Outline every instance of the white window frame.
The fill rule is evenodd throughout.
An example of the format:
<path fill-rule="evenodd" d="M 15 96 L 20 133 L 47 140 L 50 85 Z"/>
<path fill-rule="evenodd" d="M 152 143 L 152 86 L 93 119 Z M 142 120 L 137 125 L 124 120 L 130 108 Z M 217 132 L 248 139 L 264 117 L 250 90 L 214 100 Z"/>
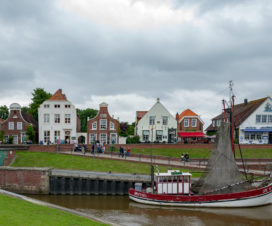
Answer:
<path fill-rule="evenodd" d="M 272 122 L 272 115 L 268 115 L 268 123 L 271 124 Z"/>
<path fill-rule="evenodd" d="M 55 103 L 54 108 L 60 108 L 60 104 L 56 104 Z"/>
<path fill-rule="evenodd" d="M 162 124 L 164 125 L 168 125 L 168 116 L 163 116 L 162 119 Z"/>
<path fill-rule="evenodd" d="M 267 115 L 262 115 L 261 123 L 267 123 L 267 117 L 268 119 Z"/>
<path fill-rule="evenodd" d="M 97 122 L 96 121 L 92 123 L 92 130 L 97 130 Z"/>
<path fill-rule="evenodd" d="M 115 128 L 115 126 L 113 122 L 110 122 L 110 130 L 114 130 Z"/>
<path fill-rule="evenodd" d="M 46 143 L 50 142 L 50 131 L 49 130 L 45 130 L 43 136 L 44 134 L 44 143 Z"/>
<path fill-rule="evenodd" d="M 101 133 L 100 136 L 100 144 L 107 144 L 107 134 L 105 133 Z M 106 137 L 105 138 L 105 139 L 103 142 L 102 136 Z"/>
<path fill-rule="evenodd" d="M 26 132 L 21 132 L 21 143 L 25 143 L 23 142 L 26 141 Z"/>
<path fill-rule="evenodd" d="M 117 133 L 110 133 L 110 144 L 118 144 L 117 143 Z M 114 137 L 114 143 L 112 142 L 113 140 L 112 138 Z"/>
<path fill-rule="evenodd" d="M 256 115 L 256 123 L 261 123 L 261 117 L 262 119 L 261 115 Z"/>
<path fill-rule="evenodd" d="M 50 123 L 50 114 L 46 113 L 44 115 L 44 123 Z"/>
<path fill-rule="evenodd" d="M 8 124 L 9 130 L 14 130 L 14 122 L 9 122 Z"/>
<path fill-rule="evenodd" d="M 150 116 L 149 119 L 149 125 L 155 125 L 155 116 Z"/>
<path fill-rule="evenodd" d="M 222 120 L 218 119 L 216 125 L 217 123 L 217 127 L 219 127 L 221 125 L 221 121 Z"/>
<path fill-rule="evenodd" d="M 71 114 L 65 114 L 65 124 L 70 124 L 71 122 Z"/>
<path fill-rule="evenodd" d="M 22 130 L 22 122 L 17 122 L 17 130 Z"/>
<path fill-rule="evenodd" d="M 50 105 L 48 104 L 44 104 L 44 108 L 50 108 Z"/>
<path fill-rule="evenodd" d="M 57 140 L 60 139 L 60 132 L 61 131 L 58 130 L 54 131 L 54 142 L 57 143 Z"/>
<path fill-rule="evenodd" d="M 189 127 L 189 119 L 184 119 L 184 127 Z"/>
<path fill-rule="evenodd" d="M 192 119 L 191 124 L 192 127 L 197 127 L 197 119 Z"/>
<path fill-rule="evenodd" d="M 54 117 L 54 122 L 58 124 L 60 123 L 60 114 L 55 114 Z"/>
<path fill-rule="evenodd" d="M 89 136 L 89 144 L 92 144 L 92 142 L 96 142 L 97 138 L 97 134 L 95 133 L 90 133 Z"/>
<path fill-rule="evenodd" d="M 107 119 L 100 119 L 100 130 L 106 130 L 107 128 Z M 103 122 L 105 123 L 102 123 Z"/>

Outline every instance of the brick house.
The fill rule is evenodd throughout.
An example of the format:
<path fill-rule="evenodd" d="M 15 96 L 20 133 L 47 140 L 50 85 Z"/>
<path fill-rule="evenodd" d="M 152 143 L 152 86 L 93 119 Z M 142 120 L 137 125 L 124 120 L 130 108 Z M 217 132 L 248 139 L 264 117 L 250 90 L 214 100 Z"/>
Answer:
<path fill-rule="evenodd" d="M 187 109 L 180 114 L 176 113 L 176 117 L 178 124 L 177 130 L 178 132 L 178 141 L 182 143 L 186 143 L 197 142 L 200 140 L 204 137 L 203 131 L 203 127 L 204 123 L 201 119 L 199 115 L 198 115 L 190 109 Z"/>
<path fill-rule="evenodd" d="M 272 101 L 271 97 L 266 97 L 259 99 L 248 101 L 246 98 L 243 103 L 236 104 L 234 107 L 235 136 L 236 141 L 239 141 L 240 144 L 272 144 Z M 222 121 L 224 120 L 224 111 L 222 113 L 213 118 L 212 122 L 206 130 L 209 135 L 215 134 L 220 126 Z M 228 122 L 229 120 L 230 114 L 230 109 L 226 109 L 226 116 Z"/>
<path fill-rule="evenodd" d="M 10 110 L 8 118 L 1 123 L 1 131 L 4 130 L 5 132 L 4 142 L 8 141 L 9 137 L 13 136 L 13 144 L 22 144 L 26 142 L 26 131 L 28 126 L 30 125 L 34 126 L 33 127 L 37 138 L 38 131 L 37 133 L 38 127 L 38 125 L 36 121 L 29 113 L 23 114 L 21 111 L 21 107 L 18 103 L 14 103 L 10 105 Z"/>
<path fill-rule="evenodd" d="M 111 117 L 108 111 L 108 104 L 104 103 L 102 103 L 101 102 L 99 111 L 95 117 L 87 120 L 87 143 L 90 144 L 96 141 L 99 141 L 100 143 L 107 144 L 114 144 L 119 143 L 119 138 L 118 134 L 119 122 L 118 120 Z"/>

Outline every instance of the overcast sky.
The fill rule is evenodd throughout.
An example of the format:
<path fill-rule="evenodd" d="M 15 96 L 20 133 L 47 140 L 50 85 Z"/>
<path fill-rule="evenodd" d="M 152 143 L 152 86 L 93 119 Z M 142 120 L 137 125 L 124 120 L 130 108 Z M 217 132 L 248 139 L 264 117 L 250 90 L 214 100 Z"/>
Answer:
<path fill-rule="evenodd" d="M 271 95 L 272 73 L 272 0 L 266 0 L 153 0 L 57 0 L 0 0 L 0 105 L 9 105 L 15 101 L 24 107 L 31 102 L 31 94 L 34 89 L 40 87 L 51 93 L 61 88 L 71 102 L 78 108 L 98 108 L 100 102 L 108 102 L 110 113 L 122 121 L 134 122 L 136 110 L 149 110 L 159 97 L 162 103 L 174 116 L 189 108 L 201 116 L 207 128 L 211 118 L 221 112 L 222 107 L 221 100 L 229 98 L 228 82 L 233 79 L 233 88 L 237 103 L 247 98 L 251 100 Z"/>

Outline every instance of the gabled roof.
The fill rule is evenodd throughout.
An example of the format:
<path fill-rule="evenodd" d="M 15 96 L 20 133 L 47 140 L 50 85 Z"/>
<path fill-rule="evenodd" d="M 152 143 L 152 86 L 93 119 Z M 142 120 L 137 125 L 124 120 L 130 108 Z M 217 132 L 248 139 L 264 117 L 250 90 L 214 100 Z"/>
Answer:
<path fill-rule="evenodd" d="M 250 101 L 250 102 L 245 101 L 245 102 L 240 104 L 234 105 L 234 116 L 235 126 L 238 127 L 253 113 L 256 109 L 270 97 L 266 97 L 259 99 Z M 214 120 L 223 119 L 224 115 L 224 112 L 223 112 L 219 115 L 218 115 L 211 120 Z M 206 130 L 208 131 L 212 131 L 216 130 L 217 127 L 215 127 L 211 124 Z M 228 118 L 230 109 L 226 109 L 227 115 Z"/>
<path fill-rule="evenodd" d="M 55 94 L 54 94 L 47 100 L 52 101 L 56 101 L 54 100 L 63 101 L 67 101 L 66 95 L 62 93 L 62 89 L 60 89 L 56 91 Z"/>
<path fill-rule="evenodd" d="M 196 113 L 189 109 L 187 109 L 181 113 L 178 118 L 178 121 L 184 117 L 187 116 L 198 116 Z"/>
<path fill-rule="evenodd" d="M 149 111 L 136 111 L 136 123 L 140 120 L 142 120 L 140 119 L 144 117 L 144 115 Z"/>

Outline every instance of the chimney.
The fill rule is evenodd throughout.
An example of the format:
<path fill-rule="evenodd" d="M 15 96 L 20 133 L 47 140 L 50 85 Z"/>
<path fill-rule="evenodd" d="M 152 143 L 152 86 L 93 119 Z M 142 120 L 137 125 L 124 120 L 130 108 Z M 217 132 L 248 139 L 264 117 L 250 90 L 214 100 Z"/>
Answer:
<path fill-rule="evenodd" d="M 157 103 L 161 102 L 160 101 L 160 98 L 157 98 Z"/>
<path fill-rule="evenodd" d="M 178 111 L 176 114 L 176 120 L 178 120 L 179 116 Z"/>
<path fill-rule="evenodd" d="M 248 99 L 244 99 L 244 105 L 247 105 L 248 103 Z"/>

